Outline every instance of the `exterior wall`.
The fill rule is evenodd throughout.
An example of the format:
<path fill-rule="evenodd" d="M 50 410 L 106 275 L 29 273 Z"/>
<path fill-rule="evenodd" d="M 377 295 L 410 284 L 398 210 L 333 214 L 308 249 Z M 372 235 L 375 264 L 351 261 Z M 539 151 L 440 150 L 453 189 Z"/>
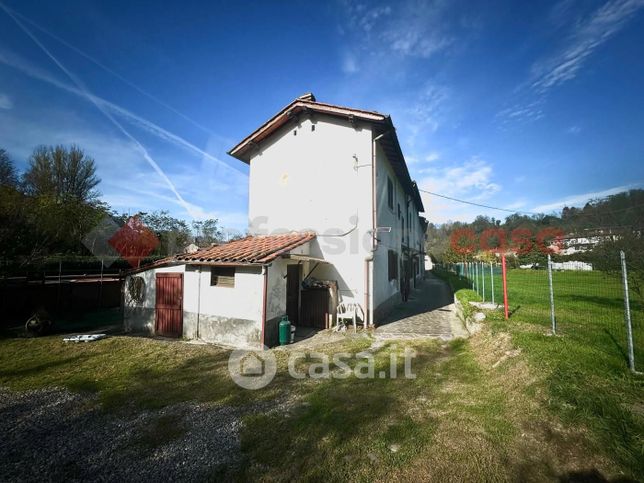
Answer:
<path fill-rule="evenodd" d="M 211 286 L 211 266 L 187 266 L 184 278 L 184 337 L 191 339 L 197 339 L 231 346 L 252 348 L 261 346 L 261 331 L 263 288 L 263 278 L 259 267 L 236 267 L 234 287 Z"/>
<path fill-rule="evenodd" d="M 317 278 L 337 280 L 341 300 L 355 300 L 363 305 L 365 292 L 364 260 L 370 253 L 371 207 L 371 129 L 365 125 L 354 127 L 349 123 L 317 114 L 313 119 L 301 118 L 261 145 L 261 149 L 250 160 L 249 230 L 251 234 L 273 234 L 282 232 L 311 230 L 318 234 L 318 238 L 311 243 L 310 254 L 330 263 L 318 265 L 313 275 Z"/>
<path fill-rule="evenodd" d="M 400 263 L 403 259 L 403 245 L 409 248 L 412 254 L 423 252 L 424 237 L 417 208 L 397 178 L 384 152 L 377 143 L 376 148 L 377 176 L 376 181 L 377 227 L 391 227 L 391 232 L 379 231 L 378 236 L 379 241 L 377 249 L 374 254 L 373 271 L 373 295 L 374 319 L 376 323 L 386 315 L 389 310 L 402 301 L 401 294 L 400 280 L 402 276 Z M 388 271 L 388 250 L 396 251 L 398 259 L 398 279 L 389 280 Z M 418 271 L 410 274 L 410 278 L 420 280 L 422 271 L 423 257 L 418 257 Z M 393 184 L 393 209 L 389 207 L 387 187 L 389 178 Z"/>
<path fill-rule="evenodd" d="M 200 339 L 205 341 L 238 347 L 259 347 L 261 343 L 261 329 L 263 286 L 263 279 L 260 268 L 252 267 L 236 267 L 234 287 L 210 286 L 211 275 L 209 267 L 179 265 L 148 270 L 135 275 L 143 278 L 145 282 L 145 296 L 143 302 L 134 302 L 125 288 L 125 309 L 124 322 L 126 330 L 155 334 L 155 303 L 156 299 L 155 286 L 156 273 L 167 272 L 183 272 L 183 336 L 188 339 Z"/>
<path fill-rule="evenodd" d="M 156 277 L 156 273 L 184 273 L 184 295 L 185 293 L 185 265 L 177 265 L 147 270 L 133 275 L 128 275 L 125 280 L 124 293 L 124 327 L 126 331 L 139 332 L 154 334 L 155 330 Z M 139 302 L 132 300 L 128 288 L 129 281 L 132 276 L 137 276 L 142 278 L 144 282 L 143 300 Z"/>
<path fill-rule="evenodd" d="M 268 268 L 267 293 L 266 322 L 264 330 L 264 344 L 270 348 L 278 344 L 278 325 L 283 315 L 286 315 L 286 308 L 287 266 L 293 264 L 298 264 L 298 261 L 288 259 L 278 258 L 272 262 Z M 310 242 L 290 251 L 291 254 L 310 255 Z M 301 279 L 305 278 L 310 272 L 312 265 L 310 262 L 299 262 L 302 266 Z"/>
<path fill-rule="evenodd" d="M 382 231 L 378 233 L 379 242 L 374 256 L 373 281 L 374 279 L 373 293 L 374 319 L 376 323 L 392 306 L 401 301 L 400 294 L 400 285 L 398 279 L 388 280 L 388 250 L 394 250 L 398 255 L 398 259 L 402 260 L 402 220 L 398 216 L 398 205 L 402 210 L 405 205 L 406 195 L 401 185 L 397 179 L 381 147 L 377 144 L 376 149 L 377 175 L 376 181 L 377 227 L 391 227 L 391 233 Z M 392 180 L 394 189 L 393 210 L 388 205 L 388 198 L 387 189 L 388 179 Z"/>

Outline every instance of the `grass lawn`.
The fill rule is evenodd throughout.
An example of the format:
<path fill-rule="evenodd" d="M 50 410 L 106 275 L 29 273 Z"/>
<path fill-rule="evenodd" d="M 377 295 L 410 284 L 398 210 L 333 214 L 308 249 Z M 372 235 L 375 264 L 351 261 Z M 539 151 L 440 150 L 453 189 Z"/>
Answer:
<path fill-rule="evenodd" d="M 493 334 L 510 334 L 514 345 L 521 349 L 533 372 L 540 381 L 538 387 L 545 392 L 547 409 L 570 425 L 583 425 L 589 429 L 605 452 L 632 475 L 644 476 L 644 377 L 630 373 L 627 364 L 627 353 L 621 280 L 599 272 L 557 272 L 553 273 L 557 327 L 557 336 L 550 336 L 551 324 L 547 272 L 531 270 L 509 270 L 508 275 L 508 292 L 511 316 L 507 322 L 500 311 L 488 313 L 488 326 Z M 633 293 L 631 297 L 636 362 L 644 370 L 644 327 L 642 323 L 643 307 L 640 299 Z M 452 274 L 443 275 L 458 289 L 457 296 L 462 301 L 482 299 L 477 293 L 467 288 L 468 282 Z M 500 277 L 495 277 L 496 301 L 502 300 Z"/>
<path fill-rule="evenodd" d="M 257 391 L 242 390 L 233 383 L 227 373 L 228 351 L 212 347 L 134 337 L 114 337 L 94 343 L 65 345 L 57 335 L 35 339 L 0 338 L 0 385 L 20 390 L 57 386 L 98 395 L 97 404 L 112 413 L 146 411 L 186 401 L 249 407 L 241 433 L 243 466 L 216 470 L 215 475 L 225 479 L 279 481 L 297 479 L 320 480 L 475 480 L 502 481 L 558 479 L 598 472 L 608 477 L 642 475 L 636 451 L 641 423 L 632 405 L 641 400 L 638 383 L 622 370 L 611 379 L 582 365 L 574 373 L 560 372 L 564 364 L 563 349 L 547 343 L 565 344 L 567 339 L 555 339 L 494 319 L 491 328 L 466 341 L 391 342 L 374 351 L 377 371 L 388 368 L 391 353 L 401 354 L 404 345 L 412 346 L 418 354 L 411 367 L 417 379 L 294 379 L 287 375 L 287 350 L 277 350 L 278 376 L 267 388 Z M 147 450 L 189 433 L 189 429 L 159 417 L 158 424 L 134 443 Z M 354 353 L 371 348 L 372 338 L 358 335 L 322 348 L 327 355 L 341 351 Z M 275 411 L 256 413 L 257 401 L 290 401 Z M 593 380 L 578 380 L 582 369 L 592 372 Z M 314 360 L 300 361 L 299 368 L 306 369 Z M 600 408 L 609 412 L 601 418 L 595 413 Z M 620 400 L 616 407 L 607 403 Z M 603 395 L 603 388 L 614 391 Z M 607 437 L 614 431 L 615 441 Z"/>

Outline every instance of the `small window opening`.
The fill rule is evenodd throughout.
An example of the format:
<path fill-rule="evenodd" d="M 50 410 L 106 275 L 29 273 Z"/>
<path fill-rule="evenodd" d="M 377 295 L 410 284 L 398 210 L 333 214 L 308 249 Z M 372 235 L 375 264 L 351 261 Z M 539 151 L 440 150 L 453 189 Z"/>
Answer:
<path fill-rule="evenodd" d="M 211 286 L 234 287 L 235 279 L 235 267 L 211 267 Z"/>

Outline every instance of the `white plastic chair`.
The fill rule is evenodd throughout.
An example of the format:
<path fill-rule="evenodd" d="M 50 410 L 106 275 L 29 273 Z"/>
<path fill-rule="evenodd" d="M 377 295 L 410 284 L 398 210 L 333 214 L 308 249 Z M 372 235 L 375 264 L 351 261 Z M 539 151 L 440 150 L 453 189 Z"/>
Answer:
<path fill-rule="evenodd" d="M 350 302 L 341 302 L 337 308 L 337 331 L 341 330 L 340 325 L 341 321 L 344 327 L 344 320 L 349 320 L 353 322 L 354 332 L 357 332 L 357 318 L 359 318 L 364 322 L 364 315 L 363 311 L 361 307 L 358 303 Z"/>

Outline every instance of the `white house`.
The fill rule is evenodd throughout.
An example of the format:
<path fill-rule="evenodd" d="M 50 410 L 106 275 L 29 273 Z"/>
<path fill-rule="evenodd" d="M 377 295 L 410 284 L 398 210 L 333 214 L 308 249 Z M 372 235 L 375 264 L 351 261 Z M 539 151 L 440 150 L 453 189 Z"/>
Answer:
<path fill-rule="evenodd" d="M 311 93 L 296 99 L 230 150 L 229 154 L 250 166 L 249 193 L 249 237 L 167 259 L 128 275 L 125 293 L 125 324 L 128 329 L 194 338 L 241 347 L 271 346 L 277 343 L 277 324 L 285 313 L 295 325 L 326 328 L 334 323 L 335 308 L 339 301 L 358 303 L 365 313 L 365 325 L 375 325 L 394 306 L 404 301 L 410 289 L 419 283 L 424 273 L 426 220 L 418 215 L 424 210 L 417 186 L 411 179 L 390 117 L 380 113 L 317 102 Z"/>

